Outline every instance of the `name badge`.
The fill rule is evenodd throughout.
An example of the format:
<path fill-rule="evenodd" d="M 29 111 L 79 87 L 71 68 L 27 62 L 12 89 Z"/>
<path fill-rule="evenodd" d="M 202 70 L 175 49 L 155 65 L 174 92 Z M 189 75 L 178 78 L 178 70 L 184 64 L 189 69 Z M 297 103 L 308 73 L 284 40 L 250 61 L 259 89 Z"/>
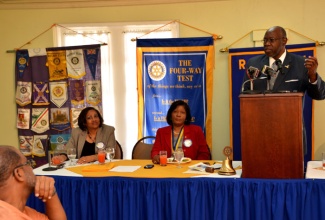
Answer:
<path fill-rule="evenodd" d="M 183 142 L 185 147 L 190 147 L 192 144 L 192 140 L 188 139 L 185 139 L 184 142 Z"/>
<path fill-rule="evenodd" d="M 104 143 L 100 142 L 98 143 L 96 144 L 98 145 L 96 145 L 98 149 L 103 149 L 104 147 Z"/>

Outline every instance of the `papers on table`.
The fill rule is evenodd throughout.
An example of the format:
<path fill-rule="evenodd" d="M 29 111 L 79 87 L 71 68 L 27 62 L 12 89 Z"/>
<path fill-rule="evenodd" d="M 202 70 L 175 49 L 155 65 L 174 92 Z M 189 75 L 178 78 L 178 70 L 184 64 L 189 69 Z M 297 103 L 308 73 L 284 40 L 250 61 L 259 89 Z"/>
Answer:
<path fill-rule="evenodd" d="M 322 169 L 322 161 L 309 161 L 307 164 L 307 169 L 305 177 L 307 179 L 325 179 L 325 170 Z"/>
<path fill-rule="evenodd" d="M 221 178 L 240 178 L 242 173 L 241 164 L 242 166 L 241 161 L 233 161 L 233 168 L 235 169 L 236 173 L 235 175 L 227 176 L 218 174 L 218 170 L 214 170 L 216 171 L 213 173 L 211 173 L 205 172 L 205 167 L 208 167 L 208 165 L 201 165 L 204 163 L 199 163 L 191 166 L 189 167 L 190 169 L 183 173 L 188 173 L 201 174 L 197 176 L 192 176 L 195 177 L 202 177 Z M 215 166 L 215 168 L 217 168 L 221 167 L 221 166 L 220 162 L 215 164 L 211 166 Z M 191 169 L 190 167 L 194 168 L 195 169 Z"/>
<path fill-rule="evenodd" d="M 194 171 L 205 172 L 205 169 L 208 167 L 212 168 L 217 169 L 221 168 L 221 164 L 217 164 L 209 165 L 205 164 L 202 162 L 196 164 L 195 165 L 189 166 L 189 171 Z"/>
<path fill-rule="evenodd" d="M 142 166 L 118 166 L 108 171 L 119 172 L 133 172 L 140 168 Z"/>

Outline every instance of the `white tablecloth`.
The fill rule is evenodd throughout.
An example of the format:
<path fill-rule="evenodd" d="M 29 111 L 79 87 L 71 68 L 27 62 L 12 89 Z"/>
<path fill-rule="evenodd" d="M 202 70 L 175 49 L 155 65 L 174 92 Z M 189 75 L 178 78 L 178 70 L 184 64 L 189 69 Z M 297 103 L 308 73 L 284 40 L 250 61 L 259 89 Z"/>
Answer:
<path fill-rule="evenodd" d="M 43 169 L 49 167 L 49 165 L 47 164 L 44 165 L 34 169 L 33 171 L 35 175 L 43 175 L 48 176 L 46 175 L 55 176 L 69 176 L 82 177 L 82 175 L 75 173 L 63 168 L 62 169 L 58 169 L 53 171 L 43 171 Z M 67 163 L 69 163 L 68 161 Z M 66 164 L 65 166 L 67 166 Z"/>

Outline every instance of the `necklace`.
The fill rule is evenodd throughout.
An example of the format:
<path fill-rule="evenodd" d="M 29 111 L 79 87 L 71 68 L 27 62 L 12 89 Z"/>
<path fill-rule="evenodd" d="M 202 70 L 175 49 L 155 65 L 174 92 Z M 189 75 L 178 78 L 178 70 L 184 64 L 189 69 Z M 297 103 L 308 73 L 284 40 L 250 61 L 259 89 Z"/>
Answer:
<path fill-rule="evenodd" d="M 96 137 L 96 133 L 94 138 L 89 134 L 91 133 L 87 132 L 88 136 L 92 142 L 95 142 Z"/>
<path fill-rule="evenodd" d="M 174 134 L 179 134 L 181 132 L 177 132 L 173 131 Z"/>

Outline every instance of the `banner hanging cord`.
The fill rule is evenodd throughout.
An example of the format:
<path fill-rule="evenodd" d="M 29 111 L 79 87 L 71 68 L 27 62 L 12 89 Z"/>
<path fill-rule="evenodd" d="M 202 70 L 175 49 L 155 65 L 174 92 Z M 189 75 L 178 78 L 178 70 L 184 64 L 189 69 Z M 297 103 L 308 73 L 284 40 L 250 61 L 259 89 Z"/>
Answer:
<path fill-rule="evenodd" d="M 87 37 L 100 43 L 103 45 L 107 45 L 107 43 L 100 41 L 90 37 L 83 33 L 79 33 L 79 32 L 73 30 L 58 24 L 54 24 L 52 25 L 47 29 L 29 41 L 23 45 L 19 47 L 14 49 L 15 50 L 8 50 L 5 52 L 10 53 L 14 53 L 18 50 L 19 50 L 25 46 L 29 44 L 31 44 L 31 42 L 39 37 L 50 30 L 54 27 L 57 26 L 68 30 L 73 32 L 77 34 L 81 34 L 82 36 Z"/>
<path fill-rule="evenodd" d="M 177 22 L 188 27 L 195 29 L 208 34 L 212 36 L 214 40 L 221 39 L 223 38 L 223 36 L 215 34 L 213 34 L 198 28 L 192 26 L 184 23 L 177 20 L 172 20 L 174 21 L 169 22 L 166 24 L 162 26 L 148 32 L 137 38 L 132 38 L 131 41 L 136 41 L 137 39 L 149 34 L 158 30 L 172 23 Z"/>
<path fill-rule="evenodd" d="M 224 52 L 229 52 L 229 48 L 233 45 L 241 40 L 250 34 L 254 31 L 262 31 L 267 29 L 256 29 L 258 30 L 253 30 L 249 32 L 231 44 L 227 47 L 220 49 L 219 51 L 223 53 Z M 316 43 L 316 46 L 324 46 L 325 44 L 325 42 L 320 42 L 316 40 L 310 38 L 306 36 L 291 29 L 287 28 L 285 28 L 293 32 L 298 35 L 299 35 Z"/>

